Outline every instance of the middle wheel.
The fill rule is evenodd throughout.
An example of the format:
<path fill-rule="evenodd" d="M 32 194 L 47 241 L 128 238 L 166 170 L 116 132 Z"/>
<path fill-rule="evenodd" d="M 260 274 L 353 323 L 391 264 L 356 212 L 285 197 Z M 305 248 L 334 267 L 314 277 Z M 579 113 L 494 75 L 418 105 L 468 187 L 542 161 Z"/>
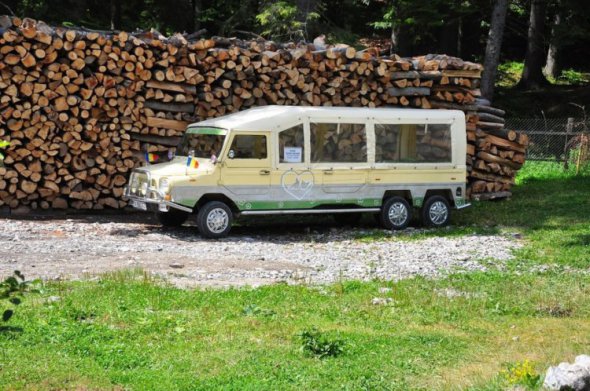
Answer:
<path fill-rule="evenodd" d="M 408 202 L 402 197 L 395 196 L 387 199 L 381 208 L 380 219 L 381 224 L 384 228 L 396 230 L 401 230 L 406 228 L 411 220 L 412 217 L 411 208 Z"/>

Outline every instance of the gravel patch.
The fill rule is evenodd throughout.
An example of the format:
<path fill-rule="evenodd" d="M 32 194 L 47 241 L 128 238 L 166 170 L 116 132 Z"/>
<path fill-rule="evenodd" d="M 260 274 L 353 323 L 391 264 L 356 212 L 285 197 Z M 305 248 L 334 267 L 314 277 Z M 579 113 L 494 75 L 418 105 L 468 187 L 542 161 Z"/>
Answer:
<path fill-rule="evenodd" d="M 21 270 L 28 279 L 37 278 L 52 280 L 90 278 L 99 274 L 122 269 L 139 268 L 182 287 L 195 286 L 233 286 L 270 284 L 281 281 L 289 283 L 329 283 L 341 280 L 366 280 L 377 279 L 394 280 L 416 276 L 436 277 L 454 271 L 477 271 L 499 266 L 512 257 L 512 250 L 521 246 L 521 242 L 513 237 L 497 235 L 468 235 L 460 237 L 432 237 L 424 239 L 402 240 L 391 233 L 372 241 L 360 241 L 355 239 L 367 233 L 370 227 L 350 228 L 337 228 L 330 222 L 307 224 L 288 224 L 281 222 L 263 226 L 249 225 L 234 228 L 230 237 L 222 240 L 206 240 L 201 238 L 193 226 L 170 229 L 159 227 L 149 215 L 138 214 L 122 216 L 85 216 L 72 219 L 52 219 L 34 220 L 0 219 L 0 276 L 6 276 L 16 269 Z"/>

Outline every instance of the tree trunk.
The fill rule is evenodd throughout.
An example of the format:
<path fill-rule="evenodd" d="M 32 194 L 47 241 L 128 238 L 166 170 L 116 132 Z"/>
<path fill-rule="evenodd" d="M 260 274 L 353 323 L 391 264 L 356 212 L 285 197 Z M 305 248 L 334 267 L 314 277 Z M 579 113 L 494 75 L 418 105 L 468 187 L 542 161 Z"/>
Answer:
<path fill-rule="evenodd" d="M 399 5 L 397 0 L 393 0 L 392 3 L 393 10 L 392 11 L 392 17 L 391 40 L 391 45 L 390 54 L 399 53 L 399 39 L 400 27 L 398 23 L 396 23 L 396 19 L 398 15 L 399 9 Z"/>
<path fill-rule="evenodd" d="M 200 18 L 201 11 L 202 5 L 201 0 L 192 0 L 192 10 L 193 32 L 195 32 L 199 30 L 201 25 Z"/>
<path fill-rule="evenodd" d="M 481 82 L 481 88 L 482 96 L 492 102 L 494 90 L 494 85 L 500 54 L 502 42 L 506 19 L 507 10 L 509 2 L 508 0 L 496 0 L 492 14 L 491 23 L 486 46 L 484 64 L 484 69 Z"/>
<path fill-rule="evenodd" d="M 111 30 L 120 30 L 121 28 L 121 0 L 110 0 L 111 20 Z"/>
<path fill-rule="evenodd" d="M 304 41 L 308 39 L 307 21 L 308 23 L 309 14 L 315 10 L 316 6 L 316 0 L 297 0 L 296 4 L 297 6 L 297 20 L 301 25 L 301 29 Z"/>
<path fill-rule="evenodd" d="M 561 23 L 561 10 L 559 9 L 556 13 L 552 29 L 551 38 L 550 44 L 548 50 L 545 68 L 545 74 L 554 78 L 558 77 L 561 69 L 558 65 L 558 56 L 559 44 L 557 35 L 559 31 Z"/>
<path fill-rule="evenodd" d="M 543 37 L 547 0 L 531 0 L 530 18 L 529 23 L 527 48 L 522 77 L 518 85 L 519 88 L 526 89 L 539 89 L 544 85 L 549 84 L 542 72 L 545 61 L 545 55 Z"/>

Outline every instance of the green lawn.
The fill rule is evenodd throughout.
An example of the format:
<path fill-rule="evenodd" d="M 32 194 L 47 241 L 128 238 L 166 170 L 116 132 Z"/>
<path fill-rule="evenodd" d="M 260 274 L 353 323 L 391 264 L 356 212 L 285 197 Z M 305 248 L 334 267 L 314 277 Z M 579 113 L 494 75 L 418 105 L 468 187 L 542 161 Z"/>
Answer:
<path fill-rule="evenodd" d="M 590 351 L 590 275 L 586 274 L 590 265 L 590 178 L 563 174 L 547 166 L 526 164 L 511 201 L 477 203 L 473 208 L 454 215 L 452 230 L 422 233 L 412 239 L 435 234 L 458 235 L 469 232 L 520 233 L 527 244 L 505 271 L 493 270 L 483 273 L 456 274 L 440 280 L 413 279 L 396 282 L 375 281 L 370 283 L 346 282 L 324 287 L 274 285 L 255 289 L 207 290 L 180 290 L 150 279 L 138 270 L 104 276 L 99 281 L 44 284 L 40 293 L 29 294 L 5 329 L 0 330 L 0 389 L 164 389 L 343 389 L 358 390 L 421 389 L 499 389 L 511 387 L 502 370 L 528 359 L 533 367 L 530 374 L 543 373 L 547 366 Z M 329 343 L 340 340 L 344 345 L 342 355 L 320 358 L 303 350 L 299 334 L 316 327 Z M 384 238 L 370 233 L 359 240 L 407 240 L 406 235 Z M 392 298 L 387 305 L 372 305 L 374 297 Z M 535 383 L 519 376 L 514 382 Z M 541 273 L 539 265 L 552 265 Z"/>

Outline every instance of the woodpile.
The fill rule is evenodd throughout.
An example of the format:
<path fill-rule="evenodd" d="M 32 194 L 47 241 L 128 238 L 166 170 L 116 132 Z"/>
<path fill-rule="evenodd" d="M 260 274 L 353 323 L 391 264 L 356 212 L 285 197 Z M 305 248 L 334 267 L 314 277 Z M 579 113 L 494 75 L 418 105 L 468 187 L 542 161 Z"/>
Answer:
<path fill-rule="evenodd" d="M 503 128 L 503 112 L 485 105 L 478 97 L 482 65 L 443 55 L 430 55 L 411 58 L 381 57 L 375 49 L 359 50 L 343 45 L 318 50 L 312 45 L 229 38 L 198 39 L 196 34 L 165 37 L 156 32 L 103 32 L 50 26 L 31 19 L 0 16 L 0 139 L 10 141 L 3 167 L 0 171 L 0 204 L 11 207 L 96 209 L 125 207 L 121 196 L 130 171 L 144 163 L 144 152 L 164 155 L 176 146 L 188 123 L 262 105 L 391 106 L 426 108 L 458 108 L 467 112 L 469 148 L 467 156 L 472 194 L 507 192 L 514 181 L 514 174 L 524 161 L 526 138 Z M 435 140 L 418 152 L 427 160 L 431 156 L 445 157 L 449 150 Z M 352 143 L 343 147 L 355 158 L 363 159 L 367 152 Z"/>

